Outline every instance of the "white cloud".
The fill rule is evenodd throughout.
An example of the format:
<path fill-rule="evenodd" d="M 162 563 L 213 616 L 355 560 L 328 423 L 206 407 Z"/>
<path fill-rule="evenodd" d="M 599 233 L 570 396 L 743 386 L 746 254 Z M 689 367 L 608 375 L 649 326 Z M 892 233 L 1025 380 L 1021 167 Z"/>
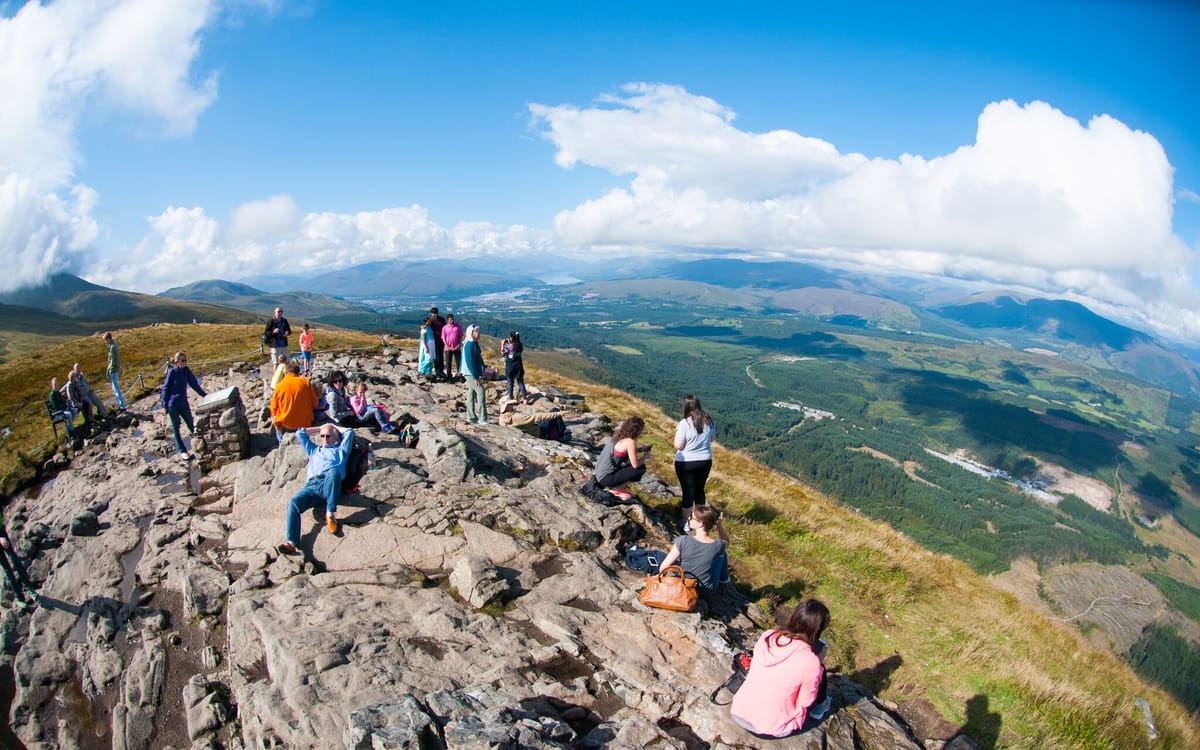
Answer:
<path fill-rule="evenodd" d="M 263 200 L 247 202 L 234 209 L 231 216 L 229 234 L 232 239 L 252 241 L 291 232 L 297 227 L 300 221 L 300 211 L 290 195 L 276 195 Z"/>
<path fill-rule="evenodd" d="M 788 131 L 749 133 L 733 127 L 734 113 L 710 99 L 673 86 L 634 84 L 590 107 L 529 105 L 535 126 L 556 148 L 555 163 L 568 168 L 581 162 L 630 178 L 629 185 L 557 214 L 554 226 L 557 239 L 568 247 L 638 246 L 683 253 L 736 251 L 742 254 L 849 262 L 891 272 L 931 273 L 1027 284 L 1048 293 L 1091 297 L 1111 306 L 1130 305 L 1126 317 L 1146 316 L 1160 333 L 1200 340 L 1200 311 L 1188 269 L 1192 253 L 1172 231 L 1173 171 L 1158 140 L 1105 115 L 1095 116 L 1085 125 L 1040 101 L 1021 106 L 1009 100 L 988 105 L 979 117 L 975 142 L 942 156 L 905 155 L 895 160 L 840 153 L 832 144 Z M 1148 302 L 1138 292 L 1152 289 L 1159 295 Z"/>
<path fill-rule="evenodd" d="M 212 0 L 61 0 L 49 3 L 29 2 L 10 18 L 0 18 L 0 91 L 5 91 L 6 106 L 0 108 L 0 225 L 0 261 L 15 272 L 4 275 L 0 288 L 8 289 L 38 280 L 46 271 L 73 271 L 98 234 L 91 212 L 96 202 L 93 190 L 75 181 L 74 172 L 79 156 L 75 139 L 76 125 L 91 105 L 124 109 L 157 122 L 166 136 L 190 133 L 198 116 L 216 97 L 216 74 L 193 83 L 190 68 L 199 50 L 200 32 L 213 19 L 218 4 Z"/>
<path fill-rule="evenodd" d="M 238 278 L 261 272 L 315 273 L 380 260 L 424 260 L 492 255 L 513 257 L 550 250 L 550 233 L 519 226 L 469 222 L 446 229 L 432 220 L 425 208 L 417 205 L 350 214 L 326 212 L 300 215 L 290 196 L 274 196 L 265 200 L 248 202 L 234 211 L 228 233 L 201 208 L 169 207 L 162 215 L 147 218 L 151 233 L 130 256 L 119 261 L 98 259 L 87 278 L 102 284 L 123 289 L 154 293 L 202 278 Z"/>

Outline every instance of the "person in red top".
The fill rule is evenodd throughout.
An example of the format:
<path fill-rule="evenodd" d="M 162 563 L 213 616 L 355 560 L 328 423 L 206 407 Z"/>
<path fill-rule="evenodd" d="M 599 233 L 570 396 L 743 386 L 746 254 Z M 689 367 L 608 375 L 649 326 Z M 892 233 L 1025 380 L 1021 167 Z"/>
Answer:
<path fill-rule="evenodd" d="M 752 660 L 744 683 L 734 696 L 730 708 L 732 721 L 758 736 L 773 738 L 784 737 L 805 730 L 805 719 L 811 719 L 810 726 L 823 718 L 832 705 L 826 695 L 823 661 L 826 647 L 819 637 L 830 620 L 830 612 L 823 602 L 808 598 L 780 619 L 780 626 L 763 634 L 755 645 Z"/>
<path fill-rule="evenodd" d="M 463 328 L 456 322 L 454 314 L 448 314 L 446 324 L 442 327 L 441 338 L 444 346 L 445 364 L 445 372 L 448 378 L 461 377 L 461 353 L 463 342 Z"/>

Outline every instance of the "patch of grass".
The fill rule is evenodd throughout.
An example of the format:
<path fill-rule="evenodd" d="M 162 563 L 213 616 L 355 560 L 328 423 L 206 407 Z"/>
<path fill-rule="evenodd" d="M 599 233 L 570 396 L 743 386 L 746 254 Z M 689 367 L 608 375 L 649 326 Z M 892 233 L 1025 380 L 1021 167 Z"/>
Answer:
<path fill-rule="evenodd" d="M 931 701 L 949 722 L 965 726 L 997 747 L 1036 748 L 1151 748 L 1145 728 L 1133 711 L 1133 699 L 1143 697 L 1150 702 L 1160 735 L 1153 748 L 1200 748 L 1200 728 L 1180 704 L 1161 690 L 1146 685 L 1120 659 L 1089 642 L 1070 626 L 1049 621 L 954 558 L 929 552 L 903 534 L 837 504 L 816 491 L 759 464 L 745 454 L 715 447 L 714 470 L 706 490 L 711 504 L 725 512 L 736 586 L 772 616 L 771 607 L 813 596 L 824 600 L 834 615 L 826 635 L 833 661 L 844 672 L 878 685 L 881 697 L 898 702 L 918 695 Z M 649 442 L 670 440 L 676 420 L 625 393 L 532 368 L 528 378 L 587 395 L 590 407 L 616 421 L 635 413 L 646 419 Z"/>
<path fill-rule="evenodd" d="M 0 442 L 0 492 L 8 494 L 36 478 L 39 466 L 58 449 L 44 407 L 51 377 L 57 377 L 61 388 L 73 363 L 78 362 L 94 390 L 105 400 L 112 396 L 106 374 L 107 350 L 100 333 L 53 344 L 0 365 L 0 427 L 10 431 Z M 201 380 L 206 373 L 225 369 L 240 362 L 266 363 L 267 355 L 260 352 L 261 325 L 209 324 L 161 324 L 143 328 L 114 330 L 124 372 L 121 380 L 126 399 L 130 404 L 160 389 L 167 357 L 179 350 L 189 354 L 189 365 Z M 358 333 L 322 329 L 321 351 L 357 348 L 373 348 L 379 345 L 378 337 Z"/>

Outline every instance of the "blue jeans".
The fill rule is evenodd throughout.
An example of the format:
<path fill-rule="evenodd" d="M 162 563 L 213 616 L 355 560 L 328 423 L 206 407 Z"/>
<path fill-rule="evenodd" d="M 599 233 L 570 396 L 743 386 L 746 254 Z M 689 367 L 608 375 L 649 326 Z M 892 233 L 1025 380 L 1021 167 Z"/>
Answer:
<path fill-rule="evenodd" d="M 303 512 L 317 507 L 323 502 L 329 515 L 336 514 L 337 505 L 341 495 L 341 479 L 335 471 L 330 470 L 308 480 L 304 487 L 290 500 L 287 513 L 286 530 L 287 541 L 298 547 L 300 543 L 300 516 Z"/>
<path fill-rule="evenodd" d="M 126 403 L 123 394 L 119 385 L 119 373 L 113 372 L 109 374 L 111 387 L 117 400 L 118 407 L 122 410 L 126 409 Z"/>
<path fill-rule="evenodd" d="M 168 415 L 171 421 L 172 426 L 173 436 L 179 451 L 182 453 L 187 450 L 183 442 L 180 432 L 180 424 L 181 418 L 187 426 L 191 436 L 195 433 L 193 418 L 187 398 L 179 400 L 172 405 L 168 407 Z"/>

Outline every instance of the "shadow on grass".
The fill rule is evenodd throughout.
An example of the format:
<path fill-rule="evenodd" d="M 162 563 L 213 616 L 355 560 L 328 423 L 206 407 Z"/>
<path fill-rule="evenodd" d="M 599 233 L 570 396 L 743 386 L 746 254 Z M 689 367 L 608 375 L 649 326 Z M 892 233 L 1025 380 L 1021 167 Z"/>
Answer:
<path fill-rule="evenodd" d="M 892 674 L 904 663 L 900 653 L 895 653 L 871 667 L 857 671 L 850 676 L 853 681 L 869 689 L 873 694 L 878 695 L 889 686 Z"/>
<path fill-rule="evenodd" d="M 966 734 L 983 750 L 994 750 L 1000 734 L 1001 721 L 999 713 L 989 711 L 989 700 L 987 696 L 982 694 L 977 694 L 968 700 L 966 704 L 966 722 L 961 729 L 961 733 Z"/>

